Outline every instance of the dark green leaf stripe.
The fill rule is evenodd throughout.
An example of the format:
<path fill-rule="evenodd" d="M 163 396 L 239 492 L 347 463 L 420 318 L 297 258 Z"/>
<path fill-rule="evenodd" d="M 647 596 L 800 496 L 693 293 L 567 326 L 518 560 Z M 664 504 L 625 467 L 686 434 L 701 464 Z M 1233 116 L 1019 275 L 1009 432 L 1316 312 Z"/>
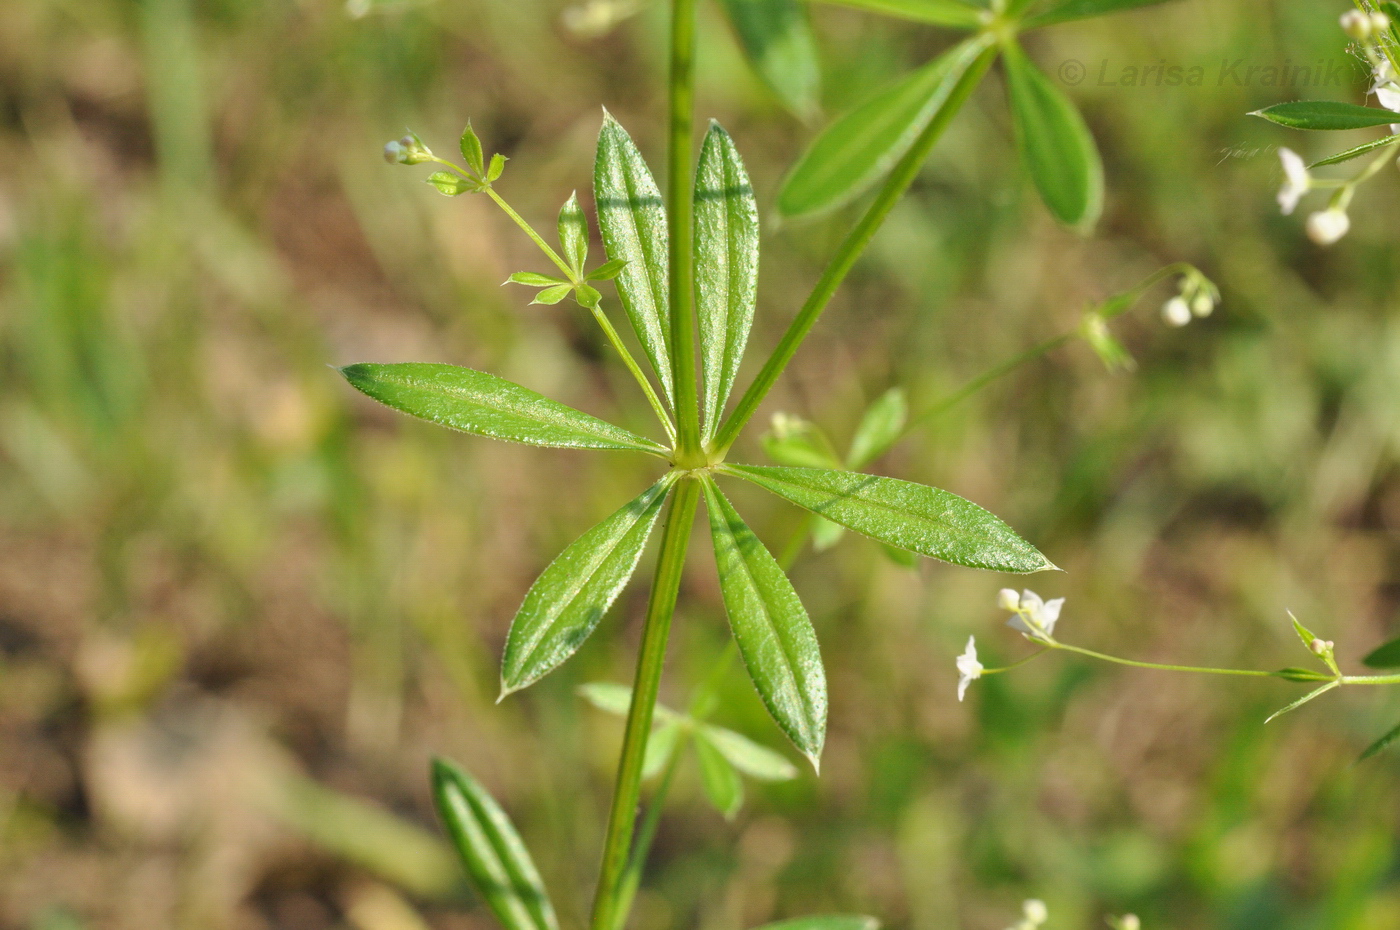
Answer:
<path fill-rule="evenodd" d="M 788 109 L 801 119 L 808 120 L 816 115 L 819 103 L 821 77 L 815 42 L 804 6 L 797 0 L 723 0 L 722 5 L 730 20 L 743 51 L 751 66 Z"/>
<path fill-rule="evenodd" d="M 354 364 L 339 370 L 351 385 L 381 403 L 420 418 L 476 435 L 546 447 L 643 451 L 666 457 L 665 447 L 494 375 L 464 367 L 429 363 L 399 363 L 395 364 Z"/>
<path fill-rule="evenodd" d="M 1045 12 L 1026 19 L 1022 28 L 1031 29 L 1076 20 L 1100 16 L 1163 3 L 1167 0 L 1068 0 Z"/>
<path fill-rule="evenodd" d="M 502 666 L 502 695 L 525 688 L 570 658 L 587 638 L 631 578 L 675 477 L 668 475 L 571 544 L 543 572 L 529 590 L 511 625 Z"/>
<path fill-rule="evenodd" d="M 670 355 L 668 284 L 668 228 L 662 196 L 650 171 L 629 135 L 610 115 L 606 115 L 598 141 L 594 173 L 595 204 L 603 241 L 609 260 L 626 260 L 615 281 L 624 308 L 669 401 L 674 399 Z"/>
<path fill-rule="evenodd" d="M 722 472 L 750 481 L 798 505 L 853 530 L 902 549 L 965 566 L 1014 573 L 1028 573 L 1056 569 L 1053 564 L 997 517 L 974 503 L 943 490 L 896 479 L 838 470 L 744 465 L 724 465 Z"/>
<path fill-rule="evenodd" d="M 739 650 L 752 680 L 773 719 L 802 753 L 818 766 L 824 739 L 827 705 L 826 683 L 817 640 L 807 614 L 785 573 L 711 480 L 705 479 L 704 486 L 722 595 Z"/>
<path fill-rule="evenodd" d="M 1004 49 L 1008 94 L 1014 121 L 1019 152 L 1046 206 L 1059 221 L 1069 226 L 1084 229 L 1094 225 L 1102 210 L 1104 182 L 1102 163 L 1092 136 L 1077 109 L 1030 61 L 1018 45 L 1011 41 Z"/>
<path fill-rule="evenodd" d="M 1276 105 L 1250 113 L 1289 128 L 1320 131 L 1336 131 L 1367 128 L 1400 122 L 1395 112 L 1383 109 L 1332 101 L 1299 101 Z"/>
<path fill-rule="evenodd" d="M 555 913 L 540 876 L 525 846 L 507 816 L 485 789 L 463 770 L 445 759 L 435 758 L 432 764 L 434 797 L 438 811 L 460 855 L 469 879 L 506 930 L 559 930 Z"/>
<path fill-rule="evenodd" d="M 1400 668 L 1400 637 L 1382 645 L 1363 658 L 1363 663 L 1369 667 L 1379 669 Z"/>
<path fill-rule="evenodd" d="M 889 171 L 946 103 L 961 78 L 986 47 L 988 40 L 982 37 L 966 41 L 835 121 L 822 132 L 788 175 L 778 196 L 778 209 L 789 217 L 832 209 L 852 199 Z"/>
<path fill-rule="evenodd" d="M 748 339 L 755 310 L 759 247 L 758 214 L 754 195 L 745 167 L 730 136 L 715 122 L 706 134 L 697 169 L 694 212 L 695 295 L 699 327 L 704 413 L 702 439 L 707 442 L 712 438 L 733 385 Z"/>
<path fill-rule="evenodd" d="M 974 28 L 980 24 L 979 16 L 981 11 L 967 4 L 953 0 L 825 0 L 827 2 L 897 17 L 946 26 Z"/>

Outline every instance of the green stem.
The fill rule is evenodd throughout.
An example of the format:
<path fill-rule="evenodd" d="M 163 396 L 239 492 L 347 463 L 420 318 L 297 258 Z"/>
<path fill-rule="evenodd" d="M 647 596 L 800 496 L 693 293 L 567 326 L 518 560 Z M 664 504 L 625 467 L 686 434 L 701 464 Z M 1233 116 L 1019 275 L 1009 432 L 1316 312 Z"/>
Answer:
<path fill-rule="evenodd" d="M 669 85 L 668 169 L 666 199 L 669 234 L 669 289 L 671 350 L 678 425 L 677 453 L 681 463 L 701 466 L 695 356 L 695 322 L 693 306 L 692 148 L 694 108 L 695 0 L 673 0 L 671 30 L 671 71 Z"/>
<path fill-rule="evenodd" d="M 615 916 L 613 930 L 622 930 L 628 917 L 660 823 L 665 801 L 690 738 L 690 731 L 686 728 L 680 734 L 653 794 L 639 827 L 625 874 L 621 880 L 614 912 Z"/>
<path fill-rule="evenodd" d="M 573 271 L 568 265 L 522 217 L 498 194 L 490 186 L 484 190 L 492 200 L 511 218 L 560 270 L 571 283 L 578 284 Z"/>
<path fill-rule="evenodd" d="M 647 610 L 615 788 L 608 824 L 599 880 L 592 913 L 592 930 L 614 930 L 622 879 L 625 872 L 632 842 L 647 740 L 651 730 L 672 618 L 678 596 L 688 544 L 700 497 L 700 482 L 688 477 L 680 481 L 669 505 Z"/>
<path fill-rule="evenodd" d="M 1131 667 L 1175 671 L 1250 677 L 1276 677 L 1274 672 L 1259 670 L 1214 668 L 1151 663 L 1119 658 L 1080 647 L 1062 643 L 1049 641 L 1041 643 L 1049 648 L 1065 650 L 1100 660 Z"/>
<path fill-rule="evenodd" d="M 676 428 L 647 377 L 621 340 L 620 336 L 610 321 L 602 311 L 599 305 L 595 303 L 587 308 L 604 332 L 610 343 L 621 358 L 624 364 L 642 389 L 655 414 L 662 424 L 673 447 L 677 440 Z"/>
<path fill-rule="evenodd" d="M 769 358 L 718 432 L 711 447 L 720 454 L 726 453 L 773 386 L 891 210 L 902 197 L 919 173 L 930 152 L 989 68 L 996 54 L 995 48 L 987 48 L 968 68 L 950 94 L 949 98 L 897 164 L 865 213 L 843 242 Z"/>
<path fill-rule="evenodd" d="M 1376 676 L 1343 676 L 1339 679 L 1342 684 L 1379 685 L 1400 684 L 1400 675 L 1378 675 Z"/>

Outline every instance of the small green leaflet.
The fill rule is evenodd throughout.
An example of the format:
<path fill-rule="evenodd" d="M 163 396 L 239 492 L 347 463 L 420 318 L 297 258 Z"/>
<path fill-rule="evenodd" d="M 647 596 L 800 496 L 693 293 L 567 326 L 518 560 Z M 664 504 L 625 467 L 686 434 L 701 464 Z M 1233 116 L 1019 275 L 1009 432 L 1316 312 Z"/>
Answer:
<path fill-rule="evenodd" d="M 833 209 L 854 198 L 889 171 L 946 104 L 962 77 L 987 47 L 989 39 L 981 36 L 964 42 L 835 121 L 821 133 L 787 176 L 778 195 L 779 212 L 791 217 Z"/>
<path fill-rule="evenodd" d="M 846 462 L 846 467 L 852 470 L 862 469 L 885 454 L 902 435 L 908 416 L 908 406 L 905 393 L 900 387 L 894 387 L 887 391 L 868 407 L 854 435 Z"/>
<path fill-rule="evenodd" d="M 1023 29 L 1031 29 L 1081 19 L 1101 16 L 1143 7 L 1161 4 L 1167 0 L 1068 0 L 1047 11 L 1027 18 L 1024 22 Z"/>
<path fill-rule="evenodd" d="M 429 176 L 425 182 L 433 186 L 441 193 L 447 196 L 455 196 L 468 192 L 474 192 L 480 189 L 480 185 L 447 171 L 438 171 Z"/>
<path fill-rule="evenodd" d="M 1367 748 L 1359 757 L 1357 761 L 1362 762 L 1382 752 L 1400 740 L 1400 723 Z"/>
<path fill-rule="evenodd" d="M 826 681 L 816 637 L 806 612 L 784 571 L 708 477 L 704 486 L 722 595 L 739 650 L 752 680 L 772 718 L 802 752 L 818 767 L 824 738 L 827 709 Z"/>
<path fill-rule="evenodd" d="M 1095 142 L 1077 109 L 1029 60 L 1019 45 L 1011 41 L 1004 48 L 1008 95 L 1016 130 L 1017 144 L 1022 160 L 1048 209 L 1063 224 L 1084 231 L 1093 226 L 1102 211 L 1104 190 L 1103 168 Z"/>
<path fill-rule="evenodd" d="M 878 930 L 880 923 L 877 918 L 860 915 L 814 915 L 791 919 L 766 925 L 757 930 Z"/>
<path fill-rule="evenodd" d="M 478 175 L 483 175 L 485 166 L 483 149 L 480 141 L 469 121 L 460 138 L 460 149 L 467 166 Z"/>
<path fill-rule="evenodd" d="M 1362 661 L 1366 666 L 1379 669 L 1400 668 L 1400 637 L 1382 645 L 1366 656 Z"/>
<path fill-rule="evenodd" d="M 484 788 L 460 768 L 445 759 L 435 758 L 432 764 L 433 791 L 437 808 L 472 883 L 506 930 L 558 930 L 558 923 L 551 902 L 528 851 L 505 813 Z"/>
<path fill-rule="evenodd" d="M 719 471 L 749 481 L 843 526 L 894 546 L 934 558 L 969 567 L 1022 574 L 1056 569 L 1052 563 L 999 519 L 981 507 L 950 492 L 902 480 L 838 470 L 724 464 Z"/>
<path fill-rule="evenodd" d="M 576 275 L 582 276 L 588 253 L 589 229 L 575 191 L 561 208 L 557 223 L 558 235 L 565 259 Z"/>
<path fill-rule="evenodd" d="M 502 665 L 502 696 L 529 686 L 572 656 L 592 632 L 632 576 L 675 477 L 671 472 L 634 500 L 585 533 L 558 556 L 533 583 L 511 625 Z"/>
<path fill-rule="evenodd" d="M 1345 151 L 1322 159 L 1308 166 L 1312 169 L 1342 163 L 1361 156 L 1382 147 L 1400 142 L 1400 134 L 1395 134 L 1367 142 Z"/>
<path fill-rule="evenodd" d="M 701 724 L 699 730 L 706 740 L 738 771 L 759 781 L 776 782 L 792 780 L 799 774 L 797 768 L 779 754 L 734 731 L 711 725 Z"/>
<path fill-rule="evenodd" d="M 695 300 L 698 317 L 703 403 L 702 441 L 708 443 L 713 437 L 742 360 L 754 316 L 759 253 L 758 214 L 753 190 L 741 158 L 730 136 L 716 123 L 712 123 L 703 143 L 696 174 L 694 197 L 694 240 Z"/>
<path fill-rule="evenodd" d="M 700 771 L 703 790 L 713 806 L 727 819 L 733 819 L 742 806 L 744 798 L 744 788 L 738 773 L 730 764 L 724 755 L 701 733 L 696 733 L 693 738 Z"/>
<path fill-rule="evenodd" d="M 626 261 L 616 277 L 616 286 L 623 306 L 669 401 L 674 399 L 670 352 L 668 280 L 668 227 L 661 194 L 639 151 L 626 131 L 610 115 L 606 115 L 598 141 L 594 173 L 594 196 L 602 238 L 609 259 Z"/>
<path fill-rule="evenodd" d="M 722 5 L 734 29 L 742 49 L 752 68 L 791 112 L 802 120 L 809 120 L 816 116 L 819 107 L 821 77 L 815 42 L 805 9 L 798 0 L 722 0 Z"/>
<path fill-rule="evenodd" d="M 1266 724 L 1279 717 L 1292 711 L 1340 685 L 1340 681 L 1333 680 L 1285 706 L 1268 717 L 1264 722 Z"/>
<path fill-rule="evenodd" d="M 982 11 L 970 5 L 954 0 L 827 0 L 827 2 L 932 24 L 966 28 L 977 28 L 980 24 L 980 15 Z"/>
<path fill-rule="evenodd" d="M 665 447 L 492 374 L 457 366 L 429 363 L 400 363 L 392 364 L 354 364 L 339 370 L 354 388 L 388 406 L 417 417 L 469 433 L 510 441 L 546 447 L 640 451 L 668 458 Z"/>
<path fill-rule="evenodd" d="M 1276 105 L 1250 113 L 1292 129 L 1324 131 L 1336 131 L 1366 128 L 1391 124 L 1397 122 L 1396 113 L 1388 110 L 1334 101 L 1298 101 Z"/>

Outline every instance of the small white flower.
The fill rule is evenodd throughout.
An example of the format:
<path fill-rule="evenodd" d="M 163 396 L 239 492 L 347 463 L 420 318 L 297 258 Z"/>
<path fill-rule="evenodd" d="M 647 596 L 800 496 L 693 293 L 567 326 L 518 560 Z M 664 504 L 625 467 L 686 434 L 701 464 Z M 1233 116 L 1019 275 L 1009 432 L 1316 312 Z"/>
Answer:
<path fill-rule="evenodd" d="M 1195 295 L 1190 304 L 1192 313 L 1198 318 L 1205 318 L 1211 315 L 1216 305 L 1214 297 L 1204 289 Z"/>
<path fill-rule="evenodd" d="M 1388 58 L 1382 58 L 1374 71 L 1374 83 L 1371 90 L 1376 96 L 1381 106 L 1389 110 L 1400 112 L 1400 83 L 1397 83 L 1396 76 Z M 1400 128 L 1392 125 L 1392 131 L 1400 132 Z"/>
<path fill-rule="evenodd" d="M 1141 923 L 1137 915 L 1129 913 L 1124 915 L 1115 922 L 1115 930 L 1140 930 Z"/>
<path fill-rule="evenodd" d="M 1283 147 L 1278 150 L 1285 175 L 1285 182 L 1276 197 L 1283 215 L 1291 214 L 1304 194 L 1310 189 L 1312 181 L 1310 174 L 1302 158 L 1291 149 Z"/>
<path fill-rule="evenodd" d="M 985 667 L 978 660 L 974 635 L 969 637 L 966 648 L 963 654 L 957 657 L 956 664 L 960 677 L 958 689 L 958 698 L 961 703 L 964 699 L 966 691 L 971 682 L 981 677 Z"/>
<path fill-rule="evenodd" d="M 1033 927 L 1038 927 L 1048 921 L 1048 909 L 1044 902 L 1038 899 L 1028 899 L 1023 904 L 1023 915 L 1027 923 Z"/>
<path fill-rule="evenodd" d="M 1390 28 L 1391 22 L 1389 18 L 1385 13 L 1379 12 L 1372 12 L 1370 16 L 1373 30 L 1377 33 L 1381 33 Z"/>
<path fill-rule="evenodd" d="M 1314 243 L 1324 246 L 1330 245 L 1340 240 L 1350 229 L 1350 218 L 1344 210 L 1334 207 L 1326 210 L 1313 213 L 1308 219 L 1306 225 L 1307 234 Z"/>
<path fill-rule="evenodd" d="M 1162 315 L 1165 322 L 1169 325 L 1175 327 L 1181 327 L 1187 325 L 1192 320 L 1192 312 L 1191 308 L 1182 296 L 1175 296 L 1166 302 L 1162 308 Z"/>
<path fill-rule="evenodd" d="M 1358 41 L 1364 42 L 1371 37 L 1373 29 L 1373 21 L 1369 15 L 1357 9 L 1347 11 L 1340 16 L 1340 26 L 1348 36 Z"/>
<path fill-rule="evenodd" d="M 1004 588 L 998 592 L 998 606 L 1007 611 L 1016 612 L 1020 606 L 1020 595 L 1014 589 Z"/>
<path fill-rule="evenodd" d="M 1034 640 L 1049 638 L 1052 635 L 1060 614 L 1065 598 L 1059 598 L 1046 602 L 1036 593 L 1027 589 L 1023 591 L 1013 617 L 1008 621 L 1008 625 Z"/>

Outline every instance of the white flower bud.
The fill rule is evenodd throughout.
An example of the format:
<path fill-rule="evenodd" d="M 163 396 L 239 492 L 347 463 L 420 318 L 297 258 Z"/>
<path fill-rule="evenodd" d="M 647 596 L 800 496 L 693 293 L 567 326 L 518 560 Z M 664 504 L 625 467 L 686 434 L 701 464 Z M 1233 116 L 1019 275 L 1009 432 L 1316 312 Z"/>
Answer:
<path fill-rule="evenodd" d="M 1191 310 L 1194 315 L 1199 318 L 1204 318 L 1210 316 L 1215 307 L 1215 301 L 1211 294 L 1205 290 L 1201 290 L 1196 295 L 1191 302 Z"/>
<path fill-rule="evenodd" d="M 1348 36 L 1358 41 L 1366 41 L 1371 37 L 1374 26 L 1371 17 L 1367 14 L 1359 10 L 1354 9 L 1347 11 L 1340 16 L 1340 26 Z"/>
<path fill-rule="evenodd" d="M 1167 301 L 1162 308 L 1162 315 L 1165 322 L 1169 325 L 1175 327 L 1181 327 L 1187 325 L 1192 320 L 1192 310 L 1183 297 L 1177 296 Z"/>
<path fill-rule="evenodd" d="M 1014 589 L 1004 588 L 999 591 L 998 596 L 998 606 L 1005 610 L 1015 612 L 1019 610 L 1020 604 L 1020 595 Z"/>
<path fill-rule="evenodd" d="M 1126 914 L 1118 920 L 1118 930 L 1140 930 L 1142 924 L 1136 914 Z"/>
<path fill-rule="evenodd" d="M 397 141 L 391 141 L 384 146 L 383 154 L 386 161 L 391 164 L 399 164 L 404 163 L 405 154 L 402 145 Z"/>
<path fill-rule="evenodd" d="M 1379 12 L 1373 12 L 1370 16 L 1373 32 L 1379 34 L 1390 28 L 1391 22 L 1389 18 L 1385 13 Z"/>
<path fill-rule="evenodd" d="M 1344 210 L 1335 207 L 1311 214 L 1306 224 L 1307 234 L 1314 243 L 1324 246 L 1333 244 L 1346 235 L 1350 227 L 1349 217 Z"/>
<path fill-rule="evenodd" d="M 1048 909 L 1044 902 L 1038 899 L 1028 899 L 1023 904 L 1023 915 L 1027 923 L 1034 927 L 1044 924 L 1048 919 Z"/>

